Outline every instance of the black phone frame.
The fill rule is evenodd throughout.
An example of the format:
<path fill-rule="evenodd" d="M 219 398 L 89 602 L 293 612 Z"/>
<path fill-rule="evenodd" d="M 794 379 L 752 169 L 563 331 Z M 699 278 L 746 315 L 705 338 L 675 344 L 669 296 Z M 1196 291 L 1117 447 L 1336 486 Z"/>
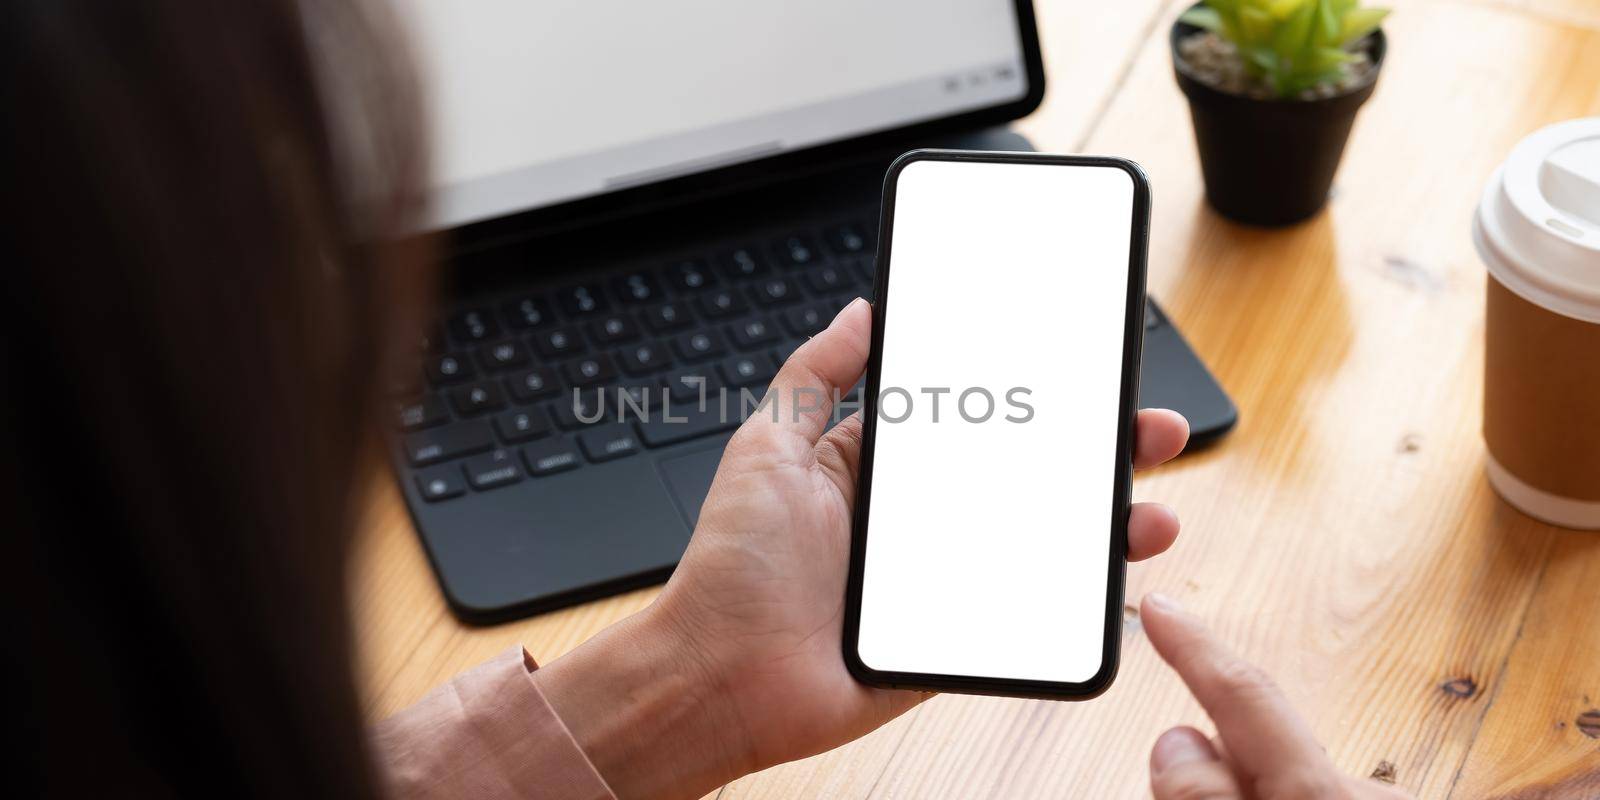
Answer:
<path fill-rule="evenodd" d="M 871 343 L 862 408 L 863 431 L 853 524 L 842 647 L 847 670 L 861 683 L 876 687 L 1050 699 L 1087 700 L 1104 692 L 1112 684 L 1119 667 L 1127 549 L 1127 527 L 1131 498 L 1133 445 L 1143 331 L 1150 210 L 1150 186 L 1143 169 L 1133 161 L 1115 157 L 922 149 L 904 153 L 891 164 L 884 179 L 876 267 Z M 884 334 L 888 312 L 894 207 L 898 177 L 906 166 L 919 161 L 946 161 L 1116 168 L 1128 173 L 1134 185 L 1119 413 L 1109 542 L 1104 648 L 1099 672 L 1083 682 L 1068 682 L 883 671 L 867 666 L 857 652 L 868 518 L 870 506 Z"/>

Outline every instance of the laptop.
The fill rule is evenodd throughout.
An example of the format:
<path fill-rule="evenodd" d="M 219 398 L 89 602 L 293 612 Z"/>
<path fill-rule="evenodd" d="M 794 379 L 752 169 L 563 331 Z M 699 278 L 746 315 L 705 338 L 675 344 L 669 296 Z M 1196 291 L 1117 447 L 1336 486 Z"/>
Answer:
<path fill-rule="evenodd" d="M 762 389 L 788 355 L 855 296 L 871 297 L 877 213 L 884 168 L 898 152 L 921 146 L 1028 150 L 1027 140 L 998 126 L 1032 112 L 1042 99 L 1045 78 L 1029 0 L 806 0 L 694 0 L 672 3 L 442 3 L 396 0 L 410 29 L 431 107 L 433 228 L 447 233 L 449 298 L 420 347 L 421 365 L 395 386 L 392 458 L 401 491 L 449 605 L 465 621 L 486 623 L 544 611 L 664 580 L 680 559 L 737 416 L 701 404 L 706 392 Z M 1141 401 L 1186 413 L 1198 442 L 1221 435 L 1235 422 L 1235 408 L 1162 311 L 1151 303 L 1147 321 Z M 993 284 L 976 263 L 968 276 L 975 301 L 999 302 L 1029 286 Z M 604 414 L 606 398 L 640 401 Z M 1078 342 L 1029 342 L 1043 353 Z M 962 325 L 962 309 L 950 308 L 950 325 Z"/>

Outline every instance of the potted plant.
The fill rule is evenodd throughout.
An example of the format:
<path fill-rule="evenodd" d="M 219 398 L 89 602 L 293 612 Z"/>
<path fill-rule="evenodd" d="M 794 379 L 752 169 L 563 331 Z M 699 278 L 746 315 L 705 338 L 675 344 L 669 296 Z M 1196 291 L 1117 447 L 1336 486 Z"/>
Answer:
<path fill-rule="evenodd" d="M 1227 218 L 1253 225 L 1286 225 L 1313 216 L 1324 204 L 1358 108 L 1371 96 L 1384 58 L 1386 40 L 1379 26 L 1388 10 L 1359 6 L 1359 0 L 1203 0 L 1177 18 L 1170 39 L 1177 83 L 1188 98 L 1209 202 Z"/>

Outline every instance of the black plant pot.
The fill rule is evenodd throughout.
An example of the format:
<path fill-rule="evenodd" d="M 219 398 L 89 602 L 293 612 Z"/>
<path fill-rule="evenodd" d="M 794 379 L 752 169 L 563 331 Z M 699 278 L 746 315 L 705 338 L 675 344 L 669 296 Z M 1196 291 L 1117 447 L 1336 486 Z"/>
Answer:
<path fill-rule="evenodd" d="M 1208 201 L 1224 216 L 1241 223 L 1275 227 L 1299 222 L 1315 214 L 1324 205 L 1358 108 L 1373 94 L 1387 44 L 1381 29 L 1367 37 L 1367 52 L 1373 64 L 1372 76 L 1362 85 L 1340 96 L 1314 100 L 1257 99 L 1223 92 L 1190 77 L 1181 66 L 1178 43 L 1201 29 L 1179 22 L 1172 27 L 1170 39 L 1176 80 L 1189 101 Z"/>

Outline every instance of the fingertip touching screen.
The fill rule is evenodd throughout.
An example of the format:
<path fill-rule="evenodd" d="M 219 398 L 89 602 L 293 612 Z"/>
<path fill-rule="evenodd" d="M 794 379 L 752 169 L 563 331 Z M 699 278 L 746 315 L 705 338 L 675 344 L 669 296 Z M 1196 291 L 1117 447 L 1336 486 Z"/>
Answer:
<path fill-rule="evenodd" d="M 894 182 L 883 312 L 877 415 L 870 450 L 869 506 L 865 520 L 856 653 L 866 668 L 886 672 L 1082 684 L 1101 674 L 1106 656 L 1110 573 L 1121 574 L 1117 500 L 1124 385 L 1136 195 L 1135 174 L 1118 166 L 918 159 L 903 166 Z"/>

